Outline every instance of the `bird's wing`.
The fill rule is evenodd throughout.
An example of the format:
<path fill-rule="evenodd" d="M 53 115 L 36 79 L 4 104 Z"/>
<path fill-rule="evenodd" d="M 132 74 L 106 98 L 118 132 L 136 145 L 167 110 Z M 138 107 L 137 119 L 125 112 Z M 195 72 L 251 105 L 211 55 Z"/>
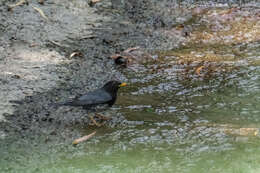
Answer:
<path fill-rule="evenodd" d="M 85 94 L 73 101 L 75 105 L 76 104 L 80 106 L 92 105 L 103 104 L 108 102 L 112 100 L 112 96 L 108 93 L 102 89 L 98 89 L 98 90 L 93 91 Z"/>

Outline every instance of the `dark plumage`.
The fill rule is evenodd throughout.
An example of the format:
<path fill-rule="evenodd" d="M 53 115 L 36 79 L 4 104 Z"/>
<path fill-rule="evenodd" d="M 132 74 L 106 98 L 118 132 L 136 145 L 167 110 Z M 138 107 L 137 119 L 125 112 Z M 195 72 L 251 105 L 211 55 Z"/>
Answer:
<path fill-rule="evenodd" d="M 89 109 L 95 107 L 99 105 L 106 105 L 111 106 L 115 103 L 117 96 L 117 92 L 120 87 L 125 86 L 126 86 L 126 83 L 122 83 L 117 81 L 108 81 L 103 87 L 93 91 L 87 93 L 70 101 L 67 101 L 62 103 L 58 103 L 58 105 L 71 106 L 80 106 L 84 108 L 85 109 Z"/>

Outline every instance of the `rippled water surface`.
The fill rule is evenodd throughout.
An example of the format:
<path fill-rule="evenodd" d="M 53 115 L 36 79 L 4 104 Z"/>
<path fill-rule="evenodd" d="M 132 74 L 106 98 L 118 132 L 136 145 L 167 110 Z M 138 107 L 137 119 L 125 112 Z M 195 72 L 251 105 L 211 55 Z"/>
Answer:
<path fill-rule="evenodd" d="M 11 153 L 17 164 L 8 166 L 3 170 L 21 170 L 25 172 L 139 172 L 213 172 L 260 172 L 259 128 L 260 124 L 259 113 L 260 101 L 260 82 L 259 78 L 260 70 L 259 66 L 236 62 L 228 65 L 229 67 L 218 65 L 219 70 L 214 71 L 206 78 L 201 70 L 200 75 L 192 73 L 188 70 L 192 65 L 181 65 L 176 63 L 173 56 L 170 61 L 174 64 L 151 75 L 149 70 L 154 64 L 144 67 L 147 71 L 131 78 L 131 86 L 122 90 L 117 103 L 117 108 L 126 118 L 125 125 L 119 125 L 115 127 L 105 127 L 97 129 L 97 135 L 90 140 L 75 147 L 67 143 L 59 143 L 52 146 L 36 143 L 21 143 L 21 151 L 11 147 L 5 153 L 10 155 L 4 159 L 7 164 Z M 81 134 L 88 134 L 95 129 L 83 129 Z M 257 45 L 250 52 L 256 51 L 259 47 L 259 43 L 253 43 Z M 254 59 L 259 58 L 259 53 L 255 52 Z M 245 62 L 252 59 L 249 54 Z"/>

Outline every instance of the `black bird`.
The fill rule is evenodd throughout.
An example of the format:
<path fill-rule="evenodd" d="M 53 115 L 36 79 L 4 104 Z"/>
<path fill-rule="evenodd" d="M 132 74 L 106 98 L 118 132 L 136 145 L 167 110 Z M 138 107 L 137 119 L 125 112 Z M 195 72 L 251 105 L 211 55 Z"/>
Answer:
<path fill-rule="evenodd" d="M 106 106 L 111 107 L 115 102 L 117 98 L 117 93 L 119 88 L 127 85 L 126 83 L 122 83 L 118 81 L 108 81 L 103 87 L 87 93 L 83 95 L 72 100 L 56 104 L 62 106 L 78 106 L 83 107 L 83 108 L 88 110 L 93 109 L 95 109 L 100 106 L 103 108 Z M 97 125 L 92 116 L 91 118 L 93 122 Z M 99 117 L 103 117 L 101 116 L 99 115 Z"/>
<path fill-rule="evenodd" d="M 73 106 L 80 106 L 84 108 L 85 109 L 90 109 L 96 106 L 105 104 L 109 106 L 111 106 L 115 103 L 117 96 L 117 92 L 120 87 L 126 86 L 126 83 L 121 83 L 117 81 L 108 81 L 103 87 L 87 93 L 70 101 L 67 101 L 62 103 L 58 103 L 58 105 Z"/>

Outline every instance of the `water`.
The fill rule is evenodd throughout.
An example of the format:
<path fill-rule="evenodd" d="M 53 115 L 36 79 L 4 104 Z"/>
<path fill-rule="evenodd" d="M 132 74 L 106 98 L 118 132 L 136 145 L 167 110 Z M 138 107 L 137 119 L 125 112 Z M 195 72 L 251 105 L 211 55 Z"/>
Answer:
<path fill-rule="evenodd" d="M 183 75 L 177 76 L 175 72 L 177 67 L 181 69 L 180 65 L 174 65 L 171 79 L 166 79 L 170 75 L 164 76 L 165 69 L 147 80 L 142 77 L 132 78 L 133 83 L 122 91 L 117 102 L 117 107 L 131 124 L 114 127 L 105 127 L 97 129 L 97 135 L 88 141 L 75 147 L 68 142 L 55 143 L 50 145 L 46 144 L 39 139 L 35 144 L 27 141 L 20 141 L 20 149 L 9 146 L 5 154 L 2 170 L 6 172 L 57 172 L 127 172 L 131 173 L 142 172 L 205 172 L 250 172 L 254 173 L 259 171 L 260 154 L 259 143 L 259 134 L 257 130 L 260 126 L 259 110 L 260 104 L 260 94 L 259 80 L 260 68 L 255 65 L 240 65 L 224 75 L 218 72 L 209 80 L 202 79 L 198 76 L 193 75 L 185 80 Z M 95 129 L 82 129 L 82 135 L 90 133 Z M 149 76 L 149 72 L 140 74 L 140 76 Z M 241 132 L 241 128 L 245 128 L 245 133 Z M 254 129 L 252 133 L 248 128 Z"/>
<path fill-rule="evenodd" d="M 221 172 L 234 173 L 256 173 L 260 171 L 260 150 L 259 146 L 260 112 L 260 69 L 259 65 L 260 51 L 260 43 L 256 40 L 245 44 L 237 43 L 228 47 L 212 45 L 200 46 L 193 44 L 172 51 L 160 52 L 155 52 L 157 58 L 152 63 L 142 64 L 137 68 L 142 70 L 137 73 L 131 70 L 124 72 L 129 79 L 131 85 L 121 91 L 115 108 L 128 120 L 124 123 L 114 127 L 84 128 L 80 130 L 83 136 L 96 130 L 97 134 L 89 140 L 77 146 L 72 146 L 71 141 L 56 139 L 51 137 L 48 142 L 44 136 L 40 136 L 35 140 L 20 139 L 11 145 L 1 145 L 3 156 L 0 164 L 2 172 L 20 172 L 69 173 L 73 172 L 96 173 L 119 173 L 123 172 L 132 173 L 170 173 L 174 172 L 187 173 L 201 173 L 206 172 L 217 173 Z M 240 50 L 239 55 L 229 50 L 236 50 Z"/>

